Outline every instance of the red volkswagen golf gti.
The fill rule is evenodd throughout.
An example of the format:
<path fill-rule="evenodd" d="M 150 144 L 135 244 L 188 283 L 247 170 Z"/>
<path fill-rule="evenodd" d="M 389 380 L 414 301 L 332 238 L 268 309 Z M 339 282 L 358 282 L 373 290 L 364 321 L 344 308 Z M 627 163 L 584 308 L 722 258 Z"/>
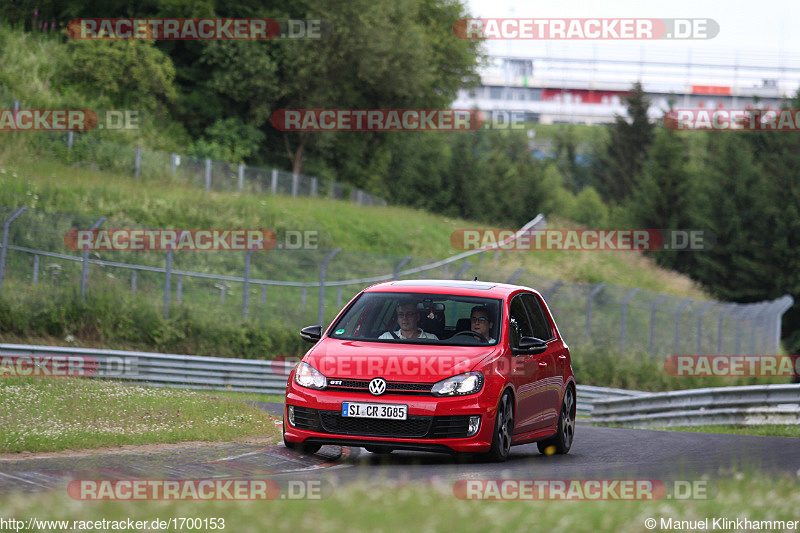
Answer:
<path fill-rule="evenodd" d="M 377 284 L 359 293 L 340 313 L 323 335 L 320 325 L 308 327 L 301 332 L 304 339 L 315 343 L 289 375 L 285 400 L 284 439 L 286 447 L 312 453 L 325 444 L 363 447 L 374 453 L 388 453 L 395 449 L 477 453 L 492 461 L 505 460 L 512 445 L 537 442 L 540 453 L 568 453 L 575 430 L 576 386 L 571 365 L 570 353 L 541 294 L 529 288 L 498 283 L 443 280 L 405 280 Z"/>

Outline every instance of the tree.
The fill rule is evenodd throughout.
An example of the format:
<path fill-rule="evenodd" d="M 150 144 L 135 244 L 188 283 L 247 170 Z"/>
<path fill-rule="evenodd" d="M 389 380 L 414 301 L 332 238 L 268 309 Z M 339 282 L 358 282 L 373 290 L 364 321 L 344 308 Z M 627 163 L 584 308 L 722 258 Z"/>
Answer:
<path fill-rule="evenodd" d="M 636 82 L 633 86 L 629 95 L 624 97 L 630 122 L 625 117 L 617 116 L 614 125 L 609 127 L 609 141 L 596 155 L 593 176 L 594 186 L 607 202 L 614 204 L 622 204 L 631 196 L 637 185 L 640 178 L 643 164 L 647 157 L 648 150 L 653 141 L 655 125 L 650 122 L 648 115 L 649 102 L 640 83 Z"/>

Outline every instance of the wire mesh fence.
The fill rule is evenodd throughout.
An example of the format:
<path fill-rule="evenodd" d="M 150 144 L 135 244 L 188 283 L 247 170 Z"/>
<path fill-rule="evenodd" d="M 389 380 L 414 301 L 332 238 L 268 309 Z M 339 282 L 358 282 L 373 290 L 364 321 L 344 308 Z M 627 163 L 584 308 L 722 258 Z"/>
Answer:
<path fill-rule="evenodd" d="M 501 250 L 464 252 L 446 260 L 323 249 L 276 249 L 268 251 L 106 251 L 72 250 L 65 246 L 65 234 L 73 229 L 102 228 L 142 228 L 133 224 L 98 218 L 49 213 L 27 208 L 0 207 L 3 231 L 0 249 L 0 298 L 10 291 L 80 291 L 80 295 L 111 290 L 123 290 L 161 306 L 165 315 L 176 308 L 195 307 L 222 314 L 257 320 L 280 318 L 290 328 L 331 321 L 341 307 L 367 285 L 383 280 L 431 278 L 446 279 L 472 279 L 476 274 L 483 281 L 505 282 L 528 286 L 540 291 L 548 302 L 565 339 L 572 344 L 587 343 L 619 352 L 638 351 L 660 358 L 670 354 L 770 355 L 778 353 L 782 315 L 794 302 L 788 295 L 773 301 L 743 304 L 684 298 L 604 283 L 596 284 L 568 283 L 539 276 L 522 269 L 514 270 L 498 267 Z M 544 220 L 540 215 L 524 228 L 535 227 Z"/>

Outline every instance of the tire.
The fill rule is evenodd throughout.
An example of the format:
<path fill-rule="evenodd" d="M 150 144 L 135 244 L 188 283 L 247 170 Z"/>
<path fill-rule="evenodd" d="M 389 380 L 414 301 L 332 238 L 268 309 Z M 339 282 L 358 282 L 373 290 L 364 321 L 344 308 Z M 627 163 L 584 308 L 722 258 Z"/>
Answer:
<path fill-rule="evenodd" d="M 393 448 L 382 447 L 378 446 L 365 446 L 365 449 L 369 452 L 374 454 L 385 455 L 392 454 Z"/>
<path fill-rule="evenodd" d="M 557 433 L 552 437 L 536 443 L 540 453 L 547 455 L 556 454 L 565 454 L 569 452 L 574 439 L 576 408 L 576 400 L 574 386 L 568 386 L 563 399 L 561 409 L 559 416 Z"/>
<path fill-rule="evenodd" d="M 504 392 L 499 401 L 495 421 L 492 441 L 490 450 L 481 457 L 484 459 L 491 462 L 502 462 L 506 460 L 509 455 L 514 426 L 514 404 L 512 395 L 508 392 Z"/>

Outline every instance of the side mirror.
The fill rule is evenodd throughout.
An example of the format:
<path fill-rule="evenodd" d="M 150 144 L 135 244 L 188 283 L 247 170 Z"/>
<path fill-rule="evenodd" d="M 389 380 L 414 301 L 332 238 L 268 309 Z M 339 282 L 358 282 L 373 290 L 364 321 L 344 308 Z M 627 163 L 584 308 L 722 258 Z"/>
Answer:
<path fill-rule="evenodd" d="M 544 352 L 547 348 L 546 342 L 535 337 L 524 336 L 520 339 L 518 348 L 514 349 L 515 353 L 522 353 L 539 354 Z"/>
<path fill-rule="evenodd" d="M 319 325 L 304 327 L 300 332 L 301 338 L 306 341 L 311 343 L 315 343 L 319 341 L 322 335 L 322 327 Z"/>

